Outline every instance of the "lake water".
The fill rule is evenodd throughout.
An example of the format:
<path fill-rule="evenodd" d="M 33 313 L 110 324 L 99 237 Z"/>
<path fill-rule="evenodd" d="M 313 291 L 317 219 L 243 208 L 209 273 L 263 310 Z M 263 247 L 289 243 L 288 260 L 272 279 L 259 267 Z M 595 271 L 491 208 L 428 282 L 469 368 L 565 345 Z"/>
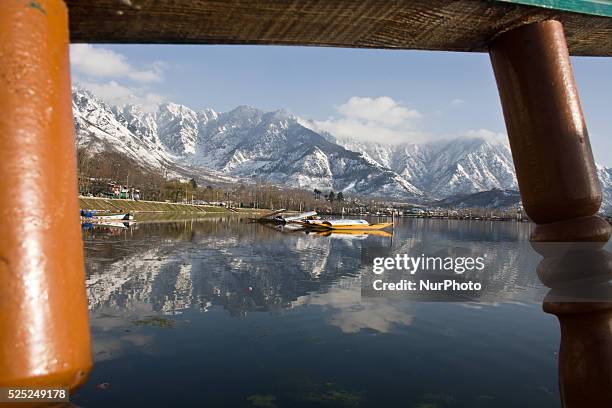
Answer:
<path fill-rule="evenodd" d="M 202 219 L 137 224 L 127 229 L 97 228 L 84 231 L 88 292 L 95 365 L 87 383 L 77 393 L 73 402 L 82 407 L 186 406 L 195 407 L 400 407 L 429 408 L 460 407 L 559 407 L 557 380 L 559 329 L 556 317 L 541 311 L 541 299 L 546 290 L 538 281 L 535 270 L 539 257 L 525 249 L 532 223 L 417 219 L 397 219 L 392 236 L 321 235 L 279 231 L 232 216 L 214 216 Z M 363 277 L 371 272 L 373 258 L 440 250 L 455 247 L 474 254 L 485 254 L 490 263 L 482 297 L 468 302 L 416 302 L 405 296 L 362 296 Z"/>

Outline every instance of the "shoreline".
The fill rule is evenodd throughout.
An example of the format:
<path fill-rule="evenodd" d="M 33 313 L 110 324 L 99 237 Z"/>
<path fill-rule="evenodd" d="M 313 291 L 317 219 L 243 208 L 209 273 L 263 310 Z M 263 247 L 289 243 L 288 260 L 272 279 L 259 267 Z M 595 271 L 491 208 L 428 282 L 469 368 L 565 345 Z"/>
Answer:
<path fill-rule="evenodd" d="M 81 210 L 115 213 L 124 213 L 128 212 L 135 213 L 178 213 L 209 214 L 256 213 L 264 210 L 242 209 L 234 209 L 230 210 L 225 207 L 205 205 L 196 205 L 184 203 L 177 203 L 139 200 L 90 197 L 79 196 L 79 205 Z"/>

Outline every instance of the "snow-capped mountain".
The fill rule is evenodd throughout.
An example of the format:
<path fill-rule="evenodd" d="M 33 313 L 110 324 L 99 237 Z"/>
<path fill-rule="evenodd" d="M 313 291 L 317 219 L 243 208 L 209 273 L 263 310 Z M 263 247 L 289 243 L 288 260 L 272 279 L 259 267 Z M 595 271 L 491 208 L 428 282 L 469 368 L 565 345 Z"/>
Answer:
<path fill-rule="evenodd" d="M 608 213 L 612 213 L 612 168 L 608 168 L 603 166 L 598 166 L 598 174 L 602 187 L 602 210 Z"/>
<path fill-rule="evenodd" d="M 251 107 L 241 106 L 229 112 L 219 114 L 209 108 L 199 113 L 185 106 L 169 103 L 160 104 L 156 112 L 144 112 L 137 106 L 110 107 L 87 91 L 75 87 L 73 94 L 73 106 L 78 145 L 94 152 L 106 149 L 113 149 L 146 166 L 158 169 L 174 169 L 178 175 L 199 169 L 195 175 L 240 177 L 249 180 L 259 179 L 277 184 L 310 189 L 316 188 L 362 195 L 420 199 L 425 194 L 395 172 L 352 151 L 326 140 L 323 136 L 299 124 L 296 117 L 284 111 L 265 112 Z"/>
<path fill-rule="evenodd" d="M 167 172 L 168 176 L 181 177 L 193 177 L 212 182 L 232 182 L 236 180 L 227 174 L 200 167 L 193 167 L 182 159 L 185 150 L 192 149 L 198 134 L 192 127 L 195 113 L 187 108 L 172 104 L 162 104 L 156 114 L 145 112 L 138 106 L 131 105 L 120 107 L 110 106 L 94 96 L 90 91 L 75 87 L 72 94 L 72 103 L 77 146 L 85 149 L 91 154 L 107 151 L 115 151 L 140 164 L 144 168 Z M 217 113 L 211 112 L 199 113 L 198 118 L 208 116 L 215 117 Z M 194 122 L 199 126 L 201 118 Z"/>
<path fill-rule="evenodd" d="M 466 194 L 495 189 L 518 189 L 516 177 L 509 148 L 506 142 L 476 137 L 416 144 L 384 145 L 385 144 L 357 142 L 349 140 L 338 140 L 339 143 L 352 150 L 360 152 L 380 164 L 394 171 L 423 191 L 427 192 L 437 198 L 442 198 L 458 194 Z"/>
<path fill-rule="evenodd" d="M 396 173 L 385 167 L 364 158 L 362 154 L 351 151 L 328 141 L 319 134 L 299 124 L 296 117 L 282 110 L 271 112 L 263 112 L 251 107 L 241 106 L 229 112 L 220 114 L 214 121 L 210 121 L 201 127 L 200 140 L 194 155 L 186 154 L 186 159 L 193 164 L 219 170 L 237 176 L 253 178 L 262 178 L 273 183 L 310 189 L 314 187 L 367 195 L 385 195 L 393 197 L 422 197 L 423 193 Z"/>
<path fill-rule="evenodd" d="M 341 191 L 364 196 L 431 202 L 451 197 L 493 190 L 518 190 L 517 182 L 509 146 L 505 140 L 476 136 L 449 140 L 393 145 L 338 139 L 328 133 L 316 131 L 305 122 L 283 110 L 267 112 L 248 106 L 240 106 L 229 112 L 219 113 L 211 109 L 196 111 L 186 106 L 173 103 L 161 103 L 155 112 L 149 112 L 136 105 L 110 106 L 82 88 L 74 87 L 73 92 L 73 108 L 78 146 L 92 153 L 108 150 L 119 152 L 147 168 L 161 170 L 178 177 L 195 177 L 205 182 L 264 181 L 298 188 Z M 598 170 L 604 193 L 602 208 L 612 212 L 612 169 L 599 166 Z"/>
<path fill-rule="evenodd" d="M 154 122 L 146 123 L 150 118 L 145 115 L 140 115 L 136 107 L 126 107 L 123 111 L 131 113 L 128 120 L 116 110 L 97 99 L 90 92 L 80 89 L 73 89 L 72 104 L 77 146 L 85 148 L 90 152 L 95 153 L 106 150 L 115 150 L 124 154 L 131 159 L 137 160 L 146 166 L 160 169 L 171 163 L 171 159 L 166 155 L 157 135 Z"/>

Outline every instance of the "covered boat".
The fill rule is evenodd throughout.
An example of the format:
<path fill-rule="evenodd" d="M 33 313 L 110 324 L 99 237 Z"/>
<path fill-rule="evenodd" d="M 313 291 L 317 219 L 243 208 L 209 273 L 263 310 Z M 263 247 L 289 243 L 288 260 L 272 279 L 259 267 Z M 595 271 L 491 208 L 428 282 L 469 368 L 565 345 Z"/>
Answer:
<path fill-rule="evenodd" d="M 85 210 L 81 210 L 80 215 L 82 220 L 110 220 L 119 221 L 117 220 L 126 221 L 133 220 L 134 218 L 133 214 L 129 213 L 109 214 L 102 215 L 98 214 L 96 210 L 89 211 Z"/>
<path fill-rule="evenodd" d="M 333 219 L 329 220 L 306 220 L 302 222 L 304 226 L 320 230 L 380 230 L 392 226 L 394 223 L 379 223 L 371 224 L 367 221 L 362 219 L 357 220 L 347 219 Z"/>

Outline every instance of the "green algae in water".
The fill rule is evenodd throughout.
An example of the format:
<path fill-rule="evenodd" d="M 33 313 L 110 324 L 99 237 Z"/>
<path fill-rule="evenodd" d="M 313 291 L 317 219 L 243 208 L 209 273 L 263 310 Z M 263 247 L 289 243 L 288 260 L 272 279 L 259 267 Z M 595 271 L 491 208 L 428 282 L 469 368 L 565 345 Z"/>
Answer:
<path fill-rule="evenodd" d="M 490 407 L 495 406 L 495 402 L 496 398 L 494 396 L 488 395 L 480 395 L 476 397 L 475 405 L 474 403 L 473 408 L 479 408 Z"/>
<path fill-rule="evenodd" d="M 255 394 L 247 397 L 247 401 L 249 401 L 251 407 L 262 408 L 277 408 L 276 401 L 276 397 L 273 395 L 263 395 Z"/>
<path fill-rule="evenodd" d="M 453 403 L 454 399 L 452 396 L 444 394 L 433 394 L 429 393 L 422 396 L 419 402 L 413 408 L 444 408 L 451 407 Z"/>
<path fill-rule="evenodd" d="M 147 316 L 145 318 L 133 321 L 134 324 L 140 326 L 145 326 L 163 328 L 174 328 L 176 321 L 159 316 Z"/>
<path fill-rule="evenodd" d="M 342 389 L 331 383 L 326 383 L 324 384 L 313 384 L 312 388 L 297 396 L 299 400 L 318 406 L 333 407 L 358 407 L 362 401 L 362 397 L 357 393 Z"/>

